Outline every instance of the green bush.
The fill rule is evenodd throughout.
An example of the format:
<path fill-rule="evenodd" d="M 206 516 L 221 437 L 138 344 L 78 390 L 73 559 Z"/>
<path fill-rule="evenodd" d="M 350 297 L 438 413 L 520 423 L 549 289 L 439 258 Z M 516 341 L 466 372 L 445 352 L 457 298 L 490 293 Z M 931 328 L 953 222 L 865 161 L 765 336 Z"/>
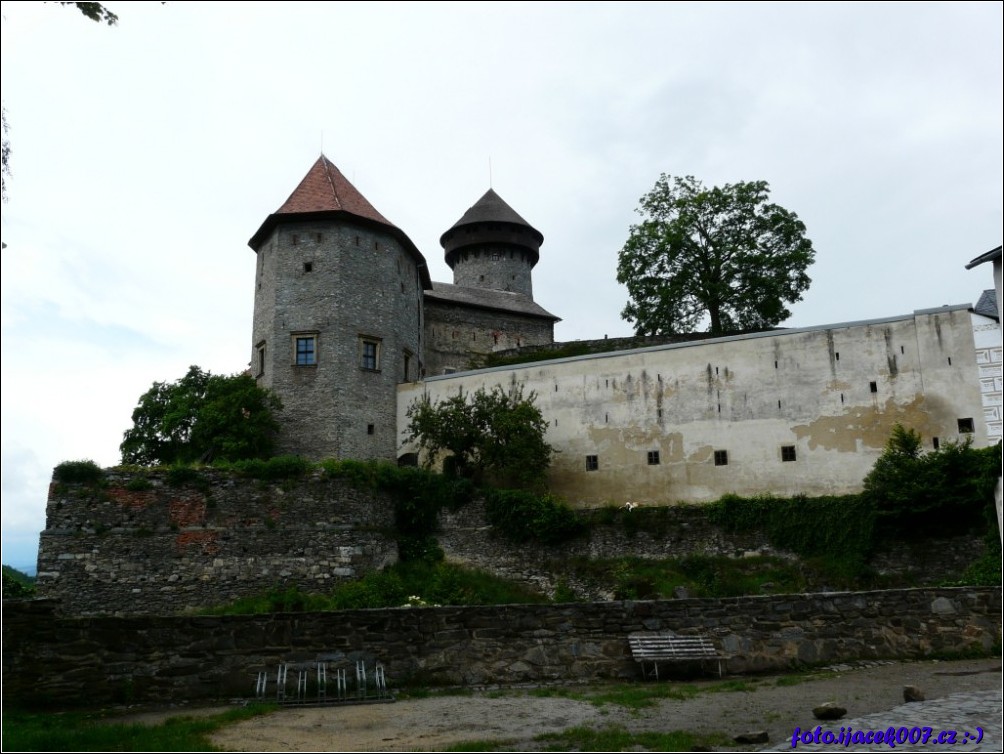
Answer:
<path fill-rule="evenodd" d="M 326 476 L 345 479 L 358 488 L 387 492 L 393 497 L 395 508 L 395 523 L 399 539 L 399 555 L 401 559 L 434 562 L 442 558 L 442 552 L 433 536 L 437 525 L 439 511 L 444 508 L 455 510 L 470 500 L 474 490 L 473 484 L 468 480 L 447 476 L 416 467 L 400 467 L 386 462 L 327 459 L 320 464 Z"/>
<path fill-rule="evenodd" d="M 837 556 L 846 561 L 863 562 L 874 546 L 874 516 L 869 502 L 858 495 L 807 497 L 803 495 L 787 498 L 764 495 L 746 498 L 735 495 L 726 495 L 708 507 L 709 520 L 727 531 L 749 531 L 762 529 L 773 546 L 808 557 L 824 555 Z"/>
<path fill-rule="evenodd" d="M 865 479 L 862 497 L 874 509 L 879 529 L 900 536 L 923 536 L 961 533 L 980 526 L 986 505 L 993 497 L 993 490 L 1001 469 L 1000 446 L 974 449 L 969 438 L 962 442 L 946 442 L 936 450 L 923 453 L 921 436 L 913 430 L 896 425 L 883 453 Z"/>
<path fill-rule="evenodd" d="M 307 474 L 315 467 L 313 463 L 299 456 L 293 455 L 281 455 L 264 460 L 260 459 L 248 459 L 231 462 L 230 468 L 244 476 L 264 481 L 278 481 L 298 478 Z"/>
<path fill-rule="evenodd" d="M 153 488 L 151 481 L 144 476 L 135 476 L 126 483 L 125 488 L 130 491 L 136 492 L 149 490 Z"/>
<path fill-rule="evenodd" d="M 7 565 L 2 565 L 2 596 L 4 600 L 15 599 L 32 599 L 35 595 L 35 584 L 33 578 L 22 572 Z"/>
<path fill-rule="evenodd" d="M 545 544 L 555 544 L 583 535 L 587 528 L 574 511 L 558 498 L 549 494 L 540 494 L 519 490 L 488 490 L 486 494 L 486 511 L 488 522 L 505 537 L 516 542 L 535 541 Z"/>
<path fill-rule="evenodd" d="M 422 536 L 413 536 L 403 535 L 398 538 L 398 549 L 399 559 L 404 562 L 413 561 L 417 562 L 434 563 L 444 560 L 445 554 L 436 537 L 430 535 Z"/>
<path fill-rule="evenodd" d="M 166 474 L 166 481 L 170 486 L 177 487 L 199 483 L 202 479 L 202 475 L 199 469 L 192 466 L 178 464 L 168 468 Z"/>
<path fill-rule="evenodd" d="M 985 552 L 964 571 L 957 584 L 964 586 L 1000 586 L 1002 582 L 1002 563 L 999 545 L 997 550 Z"/>
<path fill-rule="evenodd" d="M 100 482 L 104 476 L 103 470 L 94 461 L 89 460 L 66 461 L 61 463 L 54 468 L 53 476 L 56 482 L 67 483 L 93 484 Z"/>

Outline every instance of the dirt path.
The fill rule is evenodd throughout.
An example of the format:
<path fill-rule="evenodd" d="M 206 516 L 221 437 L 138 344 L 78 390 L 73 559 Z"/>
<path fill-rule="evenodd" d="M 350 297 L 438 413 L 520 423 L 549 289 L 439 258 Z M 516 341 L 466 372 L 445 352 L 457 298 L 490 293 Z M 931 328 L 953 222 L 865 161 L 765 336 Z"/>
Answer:
<path fill-rule="evenodd" d="M 510 750 L 533 750 L 535 735 L 581 725 L 596 727 L 620 725 L 633 732 L 685 730 L 693 732 L 735 734 L 766 729 L 774 746 L 790 737 L 794 726 L 813 727 L 812 706 L 832 700 L 847 708 L 849 718 L 890 709 L 903 703 L 903 685 L 918 685 L 930 700 L 958 692 L 1001 688 L 1001 662 L 996 659 L 970 661 L 894 663 L 806 676 L 804 681 L 789 685 L 793 679 L 774 676 L 733 679 L 751 683 L 752 691 L 705 691 L 688 700 L 665 700 L 636 712 L 612 703 L 597 706 L 587 701 L 531 695 L 527 690 L 481 691 L 462 696 L 440 696 L 369 705 L 285 709 L 228 727 L 213 736 L 214 745 L 229 751 L 435 751 L 461 741 L 506 739 L 512 741 Z M 706 690 L 721 685 L 715 681 L 702 681 L 694 684 Z M 585 692 L 587 687 L 564 687 L 572 691 Z"/>

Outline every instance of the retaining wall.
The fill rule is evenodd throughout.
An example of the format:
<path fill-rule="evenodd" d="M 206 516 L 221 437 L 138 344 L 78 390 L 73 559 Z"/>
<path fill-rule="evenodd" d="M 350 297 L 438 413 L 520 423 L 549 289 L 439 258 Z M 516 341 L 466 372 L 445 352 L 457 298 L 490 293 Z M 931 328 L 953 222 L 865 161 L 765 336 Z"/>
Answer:
<path fill-rule="evenodd" d="M 922 589 L 705 599 L 451 608 L 408 608 L 252 616 L 200 617 L 69 617 L 60 615 L 53 600 L 3 605 L 3 686 L 5 703 L 72 705 L 252 697 L 258 670 L 274 671 L 280 661 L 367 659 L 384 663 L 390 686 L 412 682 L 472 685 L 638 678 L 640 672 L 630 656 L 626 635 L 637 630 L 670 630 L 683 635 L 707 635 L 727 656 L 728 673 L 779 671 L 808 664 L 988 651 L 1001 643 L 1001 588 Z"/>

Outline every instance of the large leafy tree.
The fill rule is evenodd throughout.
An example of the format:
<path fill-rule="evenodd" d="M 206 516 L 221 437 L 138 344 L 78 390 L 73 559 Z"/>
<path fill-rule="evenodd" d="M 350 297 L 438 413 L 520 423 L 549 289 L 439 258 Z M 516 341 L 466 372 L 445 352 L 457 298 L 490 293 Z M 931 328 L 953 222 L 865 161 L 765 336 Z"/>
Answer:
<path fill-rule="evenodd" d="M 441 401 L 432 402 L 426 395 L 415 401 L 408 409 L 408 440 L 416 441 L 425 454 L 425 465 L 434 466 L 441 454 L 446 453 L 444 468 L 458 475 L 480 481 L 489 481 L 502 486 L 532 487 L 541 484 L 553 451 L 545 439 L 547 424 L 535 402 L 535 393 L 524 396 L 522 386 L 516 384 L 507 391 L 496 385 L 489 392 L 482 388 L 472 394 L 460 392 Z"/>
<path fill-rule="evenodd" d="M 674 177 L 662 174 L 636 211 L 645 219 L 630 228 L 629 238 L 619 253 L 618 281 L 627 286 L 630 298 L 621 315 L 633 324 L 638 335 L 689 333 L 706 323 L 711 334 L 769 328 L 791 316 L 785 304 L 798 301 L 811 282 L 805 271 L 815 258 L 812 244 L 805 234 L 806 228 L 795 214 L 769 201 L 769 186 L 765 181 L 743 182 L 708 189 L 692 176 Z"/>
<path fill-rule="evenodd" d="M 157 382 L 142 396 L 132 415 L 134 426 L 125 432 L 120 448 L 124 464 L 159 465 L 268 457 L 272 453 L 277 425 L 273 412 L 281 407 L 280 401 L 273 393 L 258 386 L 253 378 L 246 374 L 228 376 L 214 375 L 193 365 L 184 377 L 172 383 Z"/>

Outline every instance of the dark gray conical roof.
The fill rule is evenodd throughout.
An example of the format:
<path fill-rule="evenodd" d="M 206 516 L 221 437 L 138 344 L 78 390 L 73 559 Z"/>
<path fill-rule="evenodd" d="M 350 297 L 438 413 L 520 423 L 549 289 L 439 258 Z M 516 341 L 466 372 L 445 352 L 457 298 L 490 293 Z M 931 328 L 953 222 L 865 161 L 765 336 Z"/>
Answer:
<path fill-rule="evenodd" d="M 476 203 L 467 210 L 464 214 L 440 239 L 441 244 L 445 245 L 446 236 L 452 231 L 463 226 L 484 223 L 505 223 L 525 227 L 538 237 L 538 246 L 543 240 L 542 234 L 534 228 L 498 195 L 491 187 Z"/>

